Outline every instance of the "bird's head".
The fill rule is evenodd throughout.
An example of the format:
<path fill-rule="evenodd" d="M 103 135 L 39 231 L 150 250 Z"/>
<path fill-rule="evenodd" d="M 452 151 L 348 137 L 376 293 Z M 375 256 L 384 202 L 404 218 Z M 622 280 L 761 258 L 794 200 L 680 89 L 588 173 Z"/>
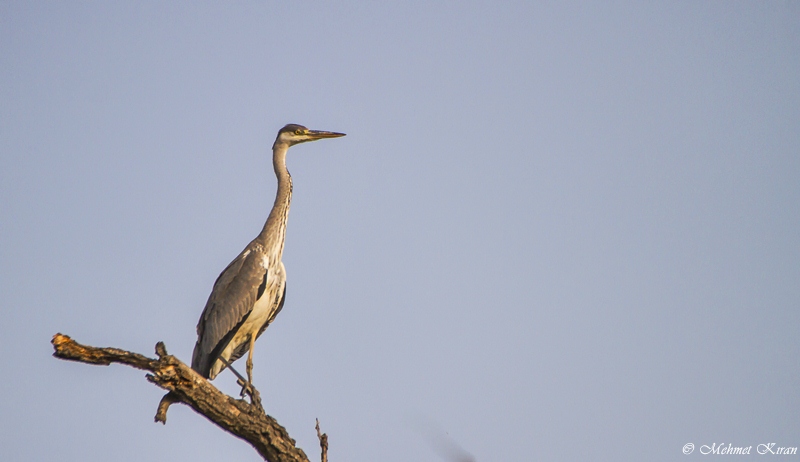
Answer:
<path fill-rule="evenodd" d="M 273 147 L 284 145 L 288 147 L 300 143 L 327 138 L 332 138 L 345 136 L 345 133 L 340 133 L 325 131 L 311 130 L 301 125 L 295 124 L 288 124 L 279 131 Z"/>

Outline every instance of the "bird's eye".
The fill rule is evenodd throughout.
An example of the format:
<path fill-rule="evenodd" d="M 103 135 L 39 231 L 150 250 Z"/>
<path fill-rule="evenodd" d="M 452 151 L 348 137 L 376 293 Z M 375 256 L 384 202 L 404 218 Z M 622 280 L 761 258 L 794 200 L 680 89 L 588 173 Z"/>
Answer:
<path fill-rule="evenodd" d="M 303 130 L 299 129 L 298 128 L 295 132 L 296 135 L 301 135 L 303 134 Z"/>

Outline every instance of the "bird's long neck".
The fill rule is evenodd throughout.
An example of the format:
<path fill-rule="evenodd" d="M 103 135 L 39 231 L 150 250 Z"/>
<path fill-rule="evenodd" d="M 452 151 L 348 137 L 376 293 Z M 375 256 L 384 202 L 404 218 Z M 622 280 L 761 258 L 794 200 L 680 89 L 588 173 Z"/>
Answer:
<path fill-rule="evenodd" d="M 289 146 L 281 145 L 273 147 L 273 165 L 277 180 L 277 193 L 273 207 L 261 233 L 258 238 L 270 254 L 271 259 L 276 257 L 276 261 L 280 261 L 284 246 L 286 228 L 292 193 L 292 180 L 286 165 L 286 154 Z"/>

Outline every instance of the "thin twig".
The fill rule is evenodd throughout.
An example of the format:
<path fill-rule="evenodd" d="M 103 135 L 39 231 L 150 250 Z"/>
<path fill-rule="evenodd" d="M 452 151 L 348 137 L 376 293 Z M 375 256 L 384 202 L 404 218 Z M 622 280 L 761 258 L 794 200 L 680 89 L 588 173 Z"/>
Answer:
<path fill-rule="evenodd" d="M 316 420 L 316 429 L 318 438 L 320 442 L 321 452 L 321 462 L 328 462 L 327 454 L 328 448 L 328 437 L 326 433 L 321 433 L 320 427 L 318 418 Z"/>

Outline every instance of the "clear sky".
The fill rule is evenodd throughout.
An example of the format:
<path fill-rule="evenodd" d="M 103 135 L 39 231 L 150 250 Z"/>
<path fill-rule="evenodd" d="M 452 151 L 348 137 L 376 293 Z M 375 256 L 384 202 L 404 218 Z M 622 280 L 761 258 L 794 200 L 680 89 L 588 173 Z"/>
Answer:
<path fill-rule="evenodd" d="M 287 158 L 295 189 L 284 257 L 288 278 L 287 304 L 255 349 L 255 379 L 268 409 L 315 461 L 318 455 L 314 418 L 329 435 L 331 461 L 439 461 L 453 444 L 481 461 L 683 461 L 682 446 L 719 444 L 800 446 L 800 2 L 664 2 L 50 2 L 2 1 L 0 7 L 0 352 L 0 447 L 5 461 L 259 460 L 255 451 L 183 406 L 172 406 L 166 427 L 152 423 L 162 391 L 145 381 L 143 373 L 123 366 L 97 367 L 55 360 L 49 341 L 57 331 L 94 346 L 114 346 L 152 355 L 157 340 L 186 362 L 191 359 L 196 323 L 216 276 L 261 229 L 276 192 L 269 151 L 278 129 L 290 122 L 349 135 L 294 147 Z M 228 394 L 237 392 L 233 375 L 225 372 L 213 382 Z"/>

